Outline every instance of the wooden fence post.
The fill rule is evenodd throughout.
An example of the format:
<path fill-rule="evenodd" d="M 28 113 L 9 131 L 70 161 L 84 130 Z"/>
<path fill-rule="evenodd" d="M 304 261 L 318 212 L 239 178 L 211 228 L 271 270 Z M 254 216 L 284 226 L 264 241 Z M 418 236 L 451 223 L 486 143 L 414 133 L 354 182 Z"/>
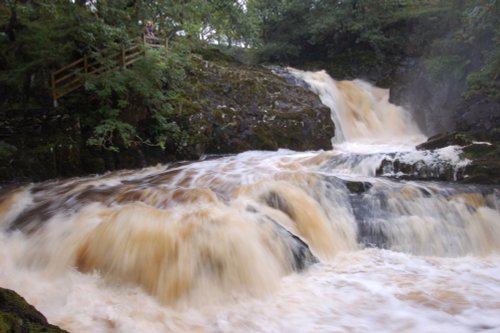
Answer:
<path fill-rule="evenodd" d="M 123 68 L 127 67 L 126 66 L 125 61 L 126 63 L 125 56 L 125 49 L 122 45 L 121 54 L 121 63 Z"/>
<path fill-rule="evenodd" d="M 55 75 L 53 71 L 51 74 L 51 82 L 52 96 L 54 108 L 58 106 L 57 99 L 56 90 Z"/>
<path fill-rule="evenodd" d="M 84 55 L 84 71 L 87 75 L 88 71 L 88 59 L 87 55 Z"/>

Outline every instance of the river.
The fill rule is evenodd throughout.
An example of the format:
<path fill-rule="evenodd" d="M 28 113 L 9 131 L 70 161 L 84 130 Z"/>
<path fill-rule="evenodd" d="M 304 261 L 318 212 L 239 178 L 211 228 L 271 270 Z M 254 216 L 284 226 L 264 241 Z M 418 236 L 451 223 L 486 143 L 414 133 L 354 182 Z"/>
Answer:
<path fill-rule="evenodd" d="M 468 162 L 459 157 L 461 147 L 448 147 L 434 151 L 417 151 L 415 145 L 426 140 L 406 110 L 388 102 L 389 92 L 362 81 L 335 81 L 323 72 L 312 73 L 289 69 L 291 74 L 305 81 L 331 109 L 337 132 L 330 151 L 250 151 L 236 155 L 160 165 L 139 170 L 126 170 L 102 175 L 32 184 L 10 190 L 0 198 L 0 286 L 16 290 L 56 325 L 73 332 L 500 332 L 500 190 L 493 186 L 463 185 L 446 182 L 414 181 L 382 162 L 387 160 L 418 161 L 438 169 L 445 165 L 457 172 Z"/>

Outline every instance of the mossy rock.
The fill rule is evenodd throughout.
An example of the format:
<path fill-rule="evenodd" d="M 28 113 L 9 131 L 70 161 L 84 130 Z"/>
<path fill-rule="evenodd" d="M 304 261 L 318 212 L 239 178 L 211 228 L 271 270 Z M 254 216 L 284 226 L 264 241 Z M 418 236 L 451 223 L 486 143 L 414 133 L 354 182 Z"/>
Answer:
<path fill-rule="evenodd" d="M 452 132 L 446 133 L 436 135 L 428 139 L 426 142 L 419 145 L 417 147 L 418 150 L 429 150 L 443 148 L 452 145 L 456 145 L 463 146 L 471 144 L 473 140 L 470 136 L 464 133 L 458 132 Z"/>
<path fill-rule="evenodd" d="M 46 318 L 37 310 L 31 305 L 26 302 L 26 300 L 15 292 L 11 290 L 0 288 L 0 333 L 37 333 L 41 332 L 52 333 L 58 333 L 67 332 L 54 325 L 49 324 Z"/>
<path fill-rule="evenodd" d="M 33 156 L 32 165 L 33 177 L 36 179 L 52 178 L 57 177 L 57 163 L 55 151 L 55 144 L 48 144 L 36 147 L 32 152 Z"/>
<path fill-rule="evenodd" d="M 9 144 L 3 141 L 0 141 L 0 173 L 1 175 L 0 180 L 9 179 L 13 178 L 15 175 L 15 171 L 12 166 L 12 164 L 16 158 L 16 154 L 18 150 L 15 146 Z"/>
<path fill-rule="evenodd" d="M 360 194 L 365 192 L 372 188 L 373 184 L 368 182 L 350 181 L 346 181 L 345 184 L 347 188 L 351 193 L 356 194 Z"/>
<path fill-rule="evenodd" d="M 453 166 L 448 163 L 442 163 L 435 165 L 434 164 L 428 165 L 425 161 L 421 160 L 414 163 L 407 163 L 398 159 L 393 160 L 391 159 L 384 159 L 375 173 L 379 176 L 392 175 L 397 175 L 397 178 L 408 180 L 428 180 L 451 181 L 457 180 L 456 178 L 461 179 L 462 173 L 454 170 Z"/>
<path fill-rule="evenodd" d="M 14 146 L 3 141 L 0 141 L 0 165 L 4 165 L 2 164 L 7 163 L 13 158 L 14 158 L 16 153 L 18 149 Z"/>
<path fill-rule="evenodd" d="M 334 135 L 334 125 L 330 117 L 330 110 L 320 102 L 319 97 L 305 88 L 291 84 L 268 68 L 224 61 L 212 62 L 197 59 L 198 70 L 189 73 L 187 80 L 191 85 L 185 96 L 190 96 L 191 102 L 183 101 L 183 105 L 198 105 L 202 110 L 192 108 L 194 112 L 182 112 L 175 121 L 185 127 L 190 127 L 189 135 L 194 136 L 189 145 L 205 146 L 205 153 L 214 154 L 237 153 L 248 150 L 275 150 L 279 148 L 285 148 L 302 151 L 307 150 L 331 149 L 331 139 Z"/>
<path fill-rule="evenodd" d="M 478 159 L 473 161 L 464 168 L 464 177 L 463 181 L 466 183 L 493 184 L 497 185 L 500 184 L 500 159 Z"/>
<path fill-rule="evenodd" d="M 192 51 L 197 54 L 201 55 L 204 60 L 215 62 L 229 62 L 233 63 L 237 61 L 236 60 L 235 58 L 227 54 L 222 52 L 218 47 L 210 45 L 196 48 Z"/>
<path fill-rule="evenodd" d="M 467 146 L 463 148 L 463 152 L 461 155 L 461 157 L 469 159 L 487 158 L 491 157 L 492 158 L 500 158 L 500 146 L 498 145 L 483 143 L 476 143 Z"/>

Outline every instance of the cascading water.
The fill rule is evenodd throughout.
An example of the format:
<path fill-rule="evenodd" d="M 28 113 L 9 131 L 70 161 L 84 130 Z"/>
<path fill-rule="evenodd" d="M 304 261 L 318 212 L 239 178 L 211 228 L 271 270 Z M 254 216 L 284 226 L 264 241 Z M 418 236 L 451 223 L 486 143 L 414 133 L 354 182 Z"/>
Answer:
<path fill-rule="evenodd" d="M 399 159 L 423 158 L 455 164 L 459 162 L 454 149 L 443 152 L 416 152 L 414 144 L 424 139 L 404 110 L 387 102 L 388 92 L 359 81 L 337 83 L 323 72 L 312 73 L 289 70 L 295 75 L 305 80 L 330 108 L 341 138 L 337 138 L 333 150 L 325 152 L 256 151 L 215 159 L 153 167 L 137 171 L 122 171 L 99 176 L 28 185 L 4 193 L 0 199 L 0 286 L 16 290 L 42 311 L 50 321 L 72 332 L 450 332 L 499 331 L 500 325 L 500 190 L 494 187 L 454 185 L 446 183 L 392 180 L 375 176 L 383 160 L 397 155 Z"/>
<path fill-rule="evenodd" d="M 289 68 L 290 73 L 309 84 L 310 89 L 320 96 L 322 102 L 332 110 L 332 119 L 336 126 L 336 135 L 334 139 L 336 143 L 347 142 L 357 142 L 373 144 L 378 143 L 388 144 L 393 143 L 419 143 L 426 139 L 411 118 L 408 112 L 401 107 L 389 103 L 389 90 L 372 86 L 366 82 L 360 80 L 348 81 L 335 81 L 325 71 L 313 72 L 305 72 Z"/>

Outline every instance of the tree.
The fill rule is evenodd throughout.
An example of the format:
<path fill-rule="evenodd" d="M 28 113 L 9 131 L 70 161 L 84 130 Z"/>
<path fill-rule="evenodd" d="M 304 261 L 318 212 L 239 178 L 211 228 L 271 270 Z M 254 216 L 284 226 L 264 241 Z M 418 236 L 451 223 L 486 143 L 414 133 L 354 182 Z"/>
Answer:
<path fill-rule="evenodd" d="M 353 0 L 343 0 L 339 1 L 327 0 L 281 0 L 277 1 L 263 0 L 252 0 L 248 2 L 249 10 L 260 22 L 259 36 L 261 43 L 260 53 L 263 60 L 268 61 L 276 61 L 294 64 L 323 59 L 332 58 L 340 54 L 345 54 L 357 50 L 372 52 L 377 61 L 383 61 L 386 53 L 390 52 L 392 40 L 390 36 L 386 36 L 385 27 L 405 15 L 410 15 L 419 7 L 420 1 L 407 2 L 403 1 Z M 435 7 L 438 5 L 430 4 L 422 7 Z"/>

